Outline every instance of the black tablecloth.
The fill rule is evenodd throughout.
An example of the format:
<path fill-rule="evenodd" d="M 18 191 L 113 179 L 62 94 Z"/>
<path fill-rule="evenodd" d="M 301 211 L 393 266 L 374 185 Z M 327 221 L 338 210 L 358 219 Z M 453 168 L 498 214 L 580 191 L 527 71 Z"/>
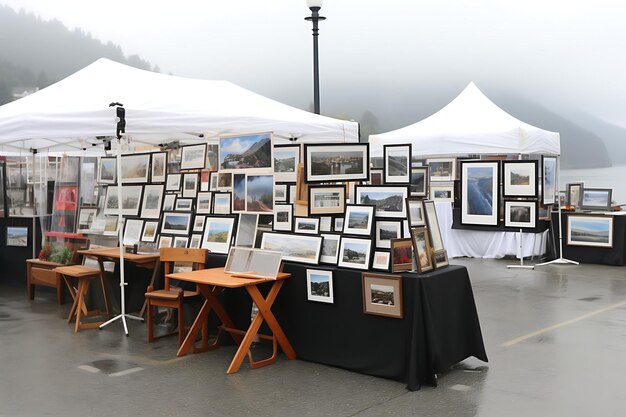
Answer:
<path fill-rule="evenodd" d="M 454 266 L 420 276 L 408 273 L 402 275 L 404 319 L 398 319 L 365 314 L 363 310 L 361 271 L 334 268 L 333 281 L 334 304 L 307 301 L 306 272 L 307 266 L 293 263 L 285 263 L 284 271 L 292 273 L 292 278 L 287 280 L 272 309 L 300 359 L 339 367 L 362 373 L 405 382 L 409 390 L 418 390 L 422 384 L 436 385 L 435 373 L 442 371 L 464 359 L 471 356 L 487 361 L 471 286 L 466 267 Z"/>
<path fill-rule="evenodd" d="M 571 246 L 567 245 L 567 227 L 568 221 L 567 216 L 574 214 L 580 215 L 581 213 L 567 213 L 562 213 L 563 258 L 585 263 L 589 263 L 622 266 L 626 264 L 626 247 L 625 243 L 626 229 L 626 216 L 614 216 L 613 248 L 604 248 L 588 246 Z M 558 213 L 552 213 L 554 239 L 558 244 Z"/>

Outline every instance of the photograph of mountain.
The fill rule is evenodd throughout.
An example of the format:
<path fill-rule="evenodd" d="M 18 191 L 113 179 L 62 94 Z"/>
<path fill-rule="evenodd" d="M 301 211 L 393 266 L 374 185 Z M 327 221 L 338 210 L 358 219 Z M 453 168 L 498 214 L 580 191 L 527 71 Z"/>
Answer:
<path fill-rule="evenodd" d="M 271 134 L 266 134 L 220 138 L 219 156 L 220 164 L 220 170 L 253 169 L 272 169 L 272 151 Z"/>

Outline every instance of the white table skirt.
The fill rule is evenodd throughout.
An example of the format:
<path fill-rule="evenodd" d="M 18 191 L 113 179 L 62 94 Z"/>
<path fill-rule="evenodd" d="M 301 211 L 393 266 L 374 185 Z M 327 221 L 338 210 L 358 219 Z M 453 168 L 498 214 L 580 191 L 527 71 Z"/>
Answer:
<path fill-rule="evenodd" d="M 452 229 L 453 218 L 452 209 L 452 203 L 446 202 L 436 202 L 435 205 L 443 242 L 449 258 L 460 257 L 487 258 L 501 258 L 508 255 L 513 255 L 519 258 L 519 232 L 483 231 Z M 539 256 L 546 253 L 548 230 L 541 233 L 522 233 L 522 252 L 524 257 Z"/>

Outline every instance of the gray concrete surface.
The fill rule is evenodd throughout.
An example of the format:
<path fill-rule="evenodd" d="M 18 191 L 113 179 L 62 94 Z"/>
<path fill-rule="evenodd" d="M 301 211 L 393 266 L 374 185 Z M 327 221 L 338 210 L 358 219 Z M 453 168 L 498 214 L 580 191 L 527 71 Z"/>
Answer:
<path fill-rule="evenodd" d="M 118 323 L 102 331 L 87 330 L 75 335 L 65 319 L 70 306 L 56 306 L 53 292 L 38 291 L 36 301 L 27 301 L 25 288 L 0 286 L 0 416 L 364 416 L 494 416 L 626 416 L 626 276 L 624 268 L 592 265 L 542 267 L 535 270 L 507 270 L 508 260 L 467 260 L 451 260 L 466 265 L 470 272 L 489 360 L 489 364 L 470 358 L 440 376 L 438 388 L 424 387 L 418 392 L 406 391 L 404 384 L 301 361 L 289 361 L 282 357 L 273 366 L 251 371 L 245 363 L 239 373 L 229 376 L 224 373 L 234 351 L 234 347 L 225 347 L 212 352 L 176 358 L 176 339 L 168 338 L 147 344 L 144 324 L 130 322 L 131 337 L 125 337 Z"/>

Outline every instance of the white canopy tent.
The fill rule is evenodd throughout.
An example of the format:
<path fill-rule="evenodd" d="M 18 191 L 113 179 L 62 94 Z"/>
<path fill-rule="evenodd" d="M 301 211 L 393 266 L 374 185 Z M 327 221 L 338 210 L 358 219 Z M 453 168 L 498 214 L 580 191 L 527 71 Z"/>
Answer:
<path fill-rule="evenodd" d="M 0 153 L 33 149 L 55 151 L 80 149 L 80 140 L 88 143 L 98 136 L 115 136 L 116 110 L 108 105 L 113 102 L 121 102 L 126 110 L 126 133 L 136 142 L 151 144 L 163 143 L 166 138 L 176 138 L 186 141 L 197 141 L 200 135 L 209 138 L 225 135 L 266 132 L 273 132 L 276 139 L 298 138 L 300 142 L 359 142 L 358 123 L 313 114 L 275 101 L 225 81 L 190 79 L 141 70 L 102 58 L 62 80 L 40 91 L 19 100 L 0 106 Z"/>
<path fill-rule="evenodd" d="M 382 156 L 384 144 L 412 143 L 413 156 L 458 155 L 477 154 L 537 154 L 560 155 L 559 133 L 547 131 L 518 120 L 501 109 L 482 93 L 474 83 L 470 83 L 458 96 L 442 109 L 430 116 L 414 124 L 388 132 L 369 136 L 371 156 Z"/>

